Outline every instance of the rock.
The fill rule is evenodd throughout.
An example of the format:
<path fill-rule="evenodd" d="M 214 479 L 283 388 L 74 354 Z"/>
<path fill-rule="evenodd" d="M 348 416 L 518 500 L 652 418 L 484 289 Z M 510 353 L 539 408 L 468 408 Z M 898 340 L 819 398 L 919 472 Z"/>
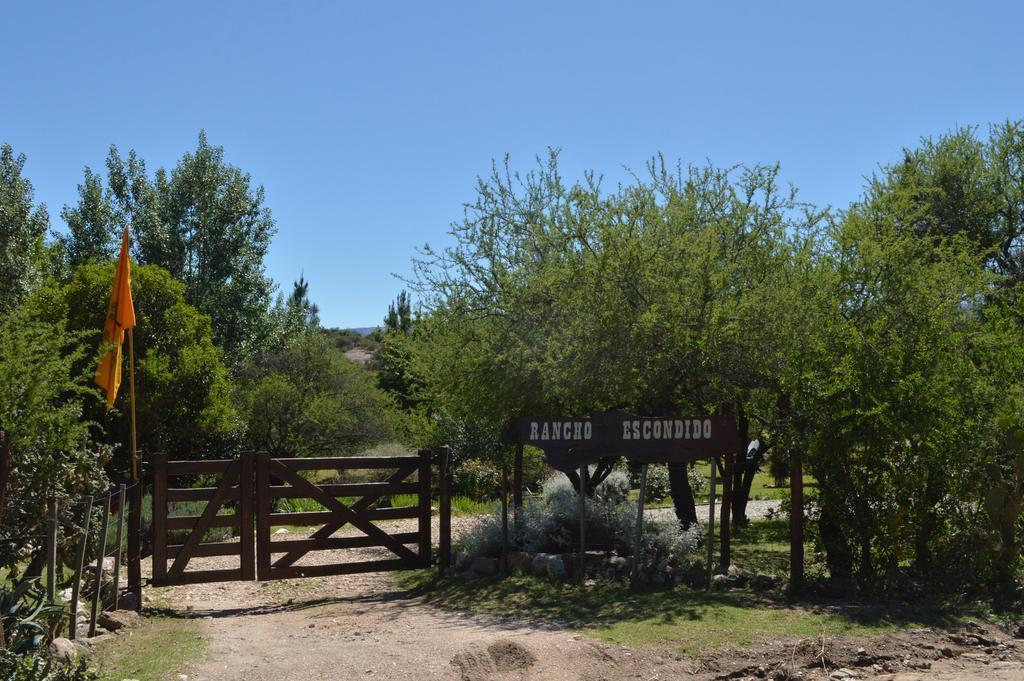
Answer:
<path fill-rule="evenodd" d="M 121 610 L 137 611 L 139 609 L 137 596 L 131 592 L 125 592 L 118 597 L 118 608 Z"/>
<path fill-rule="evenodd" d="M 851 670 L 845 668 L 842 668 L 832 671 L 829 678 L 834 679 L 850 679 L 857 678 L 857 674 Z"/>
<path fill-rule="evenodd" d="M 79 656 L 90 656 L 94 651 L 94 649 L 90 642 L 84 639 L 75 639 L 73 642 Z"/>
<path fill-rule="evenodd" d="M 851 578 L 830 578 L 824 581 L 822 588 L 822 593 L 827 596 L 835 598 L 850 598 L 854 596 L 858 593 L 858 588 L 856 582 Z"/>
<path fill-rule="evenodd" d="M 116 611 L 99 613 L 97 620 L 98 624 L 109 631 L 118 631 L 124 628 L 131 627 L 137 624 L 140 617 L 135 611 L 121 610 Z"/>
<path fill-rule="evenodd" d="M 629 569 L 630 563 L 627 558 L 620 556 L 611 556 L 607 561 L 610 567 L 618 571 L 623 572 L 627 571 Z"/>
<path fill-rule="evenodd" d="M 728 578 L 730 587 L 736 588 L 745 586 L 749 583 L 753 575 L 746 571 L 741 569 L 734 565 L 730 565 L 726 573 L 726 577 Z"/>
<path fill-rule="evenodd" d="M 508 566 L 511 573 L 516 574 L 529 574 L 532 570 L 533 557 L 528 553 L 520 551 L 513 551 L 508 554 Z"/>
<path fill-rule="evenodd" d="M 275 535 L 289 534 L 289 530 L 285 528 L 280 528 L 273 533 Z"/>
<path fill-rule="evenodd" d="M 564 553 L 560 555 L 563 567 L 562 576 L 575 576 L 574 566 L 575 568 L 575 554 L 571 553 Z"/>
<path fill-rule="evenodd" d="M 52 640 L 48 647 L 48 652 L 51 657 L 61 662 L 69 664 L 74 662 L 77 659 L 78 651 L 75 645 L 70 639 L 59 637 Z"/>
<path fill-rule="evenodd" d="M 113 579 L 115 564 L 115 559 L 111 555 L 103 559 L 101 571 L 101 578 L 103 582 L 107 582 Z"/>
<path fill-rule="evenodd" d="M 460 551 L 455 555 L 455 567 L 459 570 L 465 570 L 470 566 L 473 557 L 466 552 Z"/>
<path fill-rule="evenodd" d="M 547 567 L 547 576 L 552 579 L 559 580 L 565 579 L 568 573 L 565 561 L 563 558 L 557 556 L 553 556 L 553 559 L 548 562 Z"/>
<path fill-rule="evenodd" d="M 778 586 L 781 582 L 781 578 L 777 576 L 757 573 L 750 578 L 750 585 L 753 590 L 760 592 L 767 591 Z"/>
<path fill-rule="evenodd" d="M 711 590 L 718 591 L 726 590 L 730 585 L 730 579 L 725 575 L 717 574 L 712 576 L 711 585 Z"/>
<path fill-rule="evenodd" d="M 478 556 L 473 559 L 471 566 L 472 571 L 476 574 L 484 576 L 492 576 L 498 574 L 499 564 L 499 560 L 495 558 L 490 558 Z"/>
<path fill-rule="evenodd" d="M 692 588 L 697 589 L 703 588 L 706 584 L 707 574 L 704 564 L 698 560 L 689 566 L 685 573 L 685 583 Z"/>
<path fill-rule="evenodd" d="M 532 572 L 535 576 L 546 577 L 554 579 L 562 579 L 566 576 L 565 564 L 562 555 L 543 553 L 537 553 L 532 560 L 531 568 Z"/>

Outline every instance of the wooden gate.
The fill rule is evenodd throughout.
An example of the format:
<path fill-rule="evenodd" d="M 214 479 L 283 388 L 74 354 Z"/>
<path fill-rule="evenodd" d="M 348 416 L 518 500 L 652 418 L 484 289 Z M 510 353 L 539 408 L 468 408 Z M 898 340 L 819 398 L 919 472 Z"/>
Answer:
<path fill-rule="evenodd" d="M 234 460 L 168 461 L 164 455 L 154 454 L 151 461 L 153 477 L 153 540 L 152 583 L 157 586 L 206 582 L 254 579 L 254 552 L 252 487 L 253 477 L 253 458 L 250 453 Z M 186 567 L 193 557 L 238 556 L 238 567 L 186 571 Z M 190 483 L 199 475 L 221 478 L 216 487 L 169 487 L 169 479 L 187 477 Z M 171 516 L 169 505 L 178 502 L 203 502 L 207 503 L 200 516 Z M 240 541 L 203 541 L 207 532 L 214 527 L 234 527 Z M 226 514 L 218 513 L 227 504 L 234 505 L 234 512 Z M 180 544 L 175 537 L 184 533 L 184 539 Z M 173 560 L 171 567 L 167 567 L 167 560 Z"/>
<path fill-rule="evenodd" d="M 265 454 L 258 456 L 256 469 L 257 509 L 257 575 L 260 580 L 333 575 L 427 567 L 431 564 L 430 494 L 431 486 L 430 452 L 422 452 L 417 456 L 329 458 L 271 458 Z M 299 475 L 299 471 L 359 471 L 381 471 L 386 479 L 378 482 L 349 482 L 316 484 Z M 383 548 L 388 556 L 345 562 L 295 564 L 308 555 L 311 561 L 320 560 L 317 551 L 372 547 Z M 298 498 L 313 500 L 325 510 L 306 512 L 272 512 L 273 499 Z M 320 526 L 309 538 L 272 540 L 272 526 Z M 416 530 L 389 534 L 372 523 L 376 520 L 414 519 L 418 519 Z M 400 506 L 385 505 L 384 498 L 395 495 L 416 495 L 417 503 Z M 333 537 L 339 530 L 355 530 L 359 533 Z M 407 481 L 413 473 L 417 473 L 417 482 Z M 274 561 L 275 554 L 284 554 Z"/>
<path fill-rule="evenodd" d="M 322 458 L 272 458 L 265 454 L 247 454 L 236 460 L 168 461 L 164 455 L 153 455 L 153 584 L 157 586 L 236 580 L 263 580 L 428 567 L 431 563 L 431 453 L 422 451 L 418 456 Z M 312 482 L 299 471 L 345 473 L 375 471 L 382 480 L 332 483 Z M 384 554 L 324 564 L 320 550 L 374 549 Z M 274 499 L 311 499 L 320 510 L 296 512 L 273 512 Z M 238 556 L 237 566 L 187 570 L 192 558 Z M 389 533 L 374 524 L 376 520 L 417 519 L 415 531 Z M 292 531 L 275 541 L 272 531 L 275 526 L 319 526 L 309 537 L 294 540 Z M 184 502 L 207 502 L 200 515 L 171 515 L 172 505 Z M 210 528 L 232 527 L 239 541 L 205 541 Z M 188 487 L 199 476 L 209 477 L 216 486 Z M 412 495 L 416 503 L 393 505 L 394 495 Z M 169 483 L 184 478 L 178 487 Z"/>

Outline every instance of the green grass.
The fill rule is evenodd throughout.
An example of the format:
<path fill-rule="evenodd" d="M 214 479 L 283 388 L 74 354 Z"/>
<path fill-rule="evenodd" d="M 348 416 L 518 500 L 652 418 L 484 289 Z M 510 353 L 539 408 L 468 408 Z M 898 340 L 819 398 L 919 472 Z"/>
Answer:
<path fill-rule="evenodd" d="M 904 609 L 878 606 L 812 607 L 764 599 L 746 591 L 708 593 L 680 587 L 667 591 L 633 591 L 621 585 L 599 582 L 594 586 L 581 590 L 571 585 L 532 577 L 484 578 L 437 577 L 435 571 L 398 572 L 396 579 L 405 588 L 441 607 L 482 616 L 513 617 L 536 623 L 571 627 L 605 642 L 640 647 L 665 648 L 688 654 L 731 646 L 742 646 L 766 637 L 780 638 L 840 635 L 854 636 L 883 633 L 897 629 L 930 626 L 952 626 L 959 618 L 942 607 L 917 606 Z"/>
<path fill-rule="evenodd" d="M 201 656 L 207 644 L 200 635 L 198 622 L 194 620 L 163 616 L 152 616 L 146 618 L 141 625 L 131 631 L 128 635 L 114 638 L 99 645 L 90 665 L 99 672 L 100 681 L 121 681 L 125 679 L 145 679 L 149 681 L 176 681 L 180 673 L 187 672 L 186 665 Z"/>
<path fill-rule="evenodd" d="M 760 470 L 755 475 L 751 485 L 750 500 L 762 499 L 783 500 L 789 499 L 790 493 L 788 482 L 779 487 L 775 485 L 774 479 L 764 470 Z M 810 498 L 816 497 L 818 482 L 812 477 L 805 474 L 804 483 L 805 497 Z M 710 462 L 697 462 L 696 467 L 697 471 L 707 480 L 710 475 Z M 660 501 L 646 503 L 647 508 L 660 508 L 672 506 L 671 498 L 667 497 Z M 716 476 L 716 501 L 720 503 L 722 492 L 722 482 L 720 476 Z M 700 504 L 708 502 L 709 496 L 706 489 L 705 493 L 695 495 L 695 501 Z M 638 488 L 630 491 L 630 498 L 636 499 L 639 493 Z"/>

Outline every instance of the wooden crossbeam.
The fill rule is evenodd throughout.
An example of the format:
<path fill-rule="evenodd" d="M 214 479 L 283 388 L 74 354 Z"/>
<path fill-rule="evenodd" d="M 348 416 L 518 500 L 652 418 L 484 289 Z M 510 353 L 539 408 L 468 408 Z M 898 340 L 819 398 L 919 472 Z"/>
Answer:
<path fill-rule="evenodd" d="M 336 519 L 327 524 L 309 538 L 318 539 L 329 537 L 335 531 L 344 525 L 349 523 L 361 530 L 368 536 L 375 538 L 379 545 L 408 560 L 418 560 L 417 555 L 385 532 L 360 515 L 359 511 L 366 509 L 376 498 L 364 497 L 350 508 L 278 461 L 271 459 L 269 462 L 272 474 L 304 492 L 306 497 L 317 501 L 336 515 Z M 275 562 L 274 567 L 288 567 L 308 551 L 294 550 Z M 415 468 L 400 470 L 391 478 L 401 475 L 400 480 L 409 475 Z"/>
<path fill-rule="evenodd" d="M 167 580 L 173 580 L 179 578 L 183 573 L 196 548 L 201 542 L 207 528 L 209 528 L 220 507 L 232 494 L 233 484 L 238 477 L 241 463 L 237 460 L 233 460 L 224 469 L 223 476 L 219 486 L 193 527 L 191 533 L 179 552 L 167 574 Z"/>

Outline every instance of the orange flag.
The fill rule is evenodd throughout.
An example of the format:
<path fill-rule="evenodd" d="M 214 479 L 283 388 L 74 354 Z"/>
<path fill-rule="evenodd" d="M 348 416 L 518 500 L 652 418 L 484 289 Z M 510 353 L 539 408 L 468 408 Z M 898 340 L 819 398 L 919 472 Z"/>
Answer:
<path fill-rule="evenodd" d="M 122 345 L 125 330 L 135 326 L 136 322 L 133 306 L 130 275 L 129 244 L 129 235 L 127 227 L 124 232 L 111 297 L 108 305 L 103 334 L 103 347 L 109 348 L 102 357 L 94 381 L 106 391 L 107 411 L 113 406 L 121 380 Z"/>

